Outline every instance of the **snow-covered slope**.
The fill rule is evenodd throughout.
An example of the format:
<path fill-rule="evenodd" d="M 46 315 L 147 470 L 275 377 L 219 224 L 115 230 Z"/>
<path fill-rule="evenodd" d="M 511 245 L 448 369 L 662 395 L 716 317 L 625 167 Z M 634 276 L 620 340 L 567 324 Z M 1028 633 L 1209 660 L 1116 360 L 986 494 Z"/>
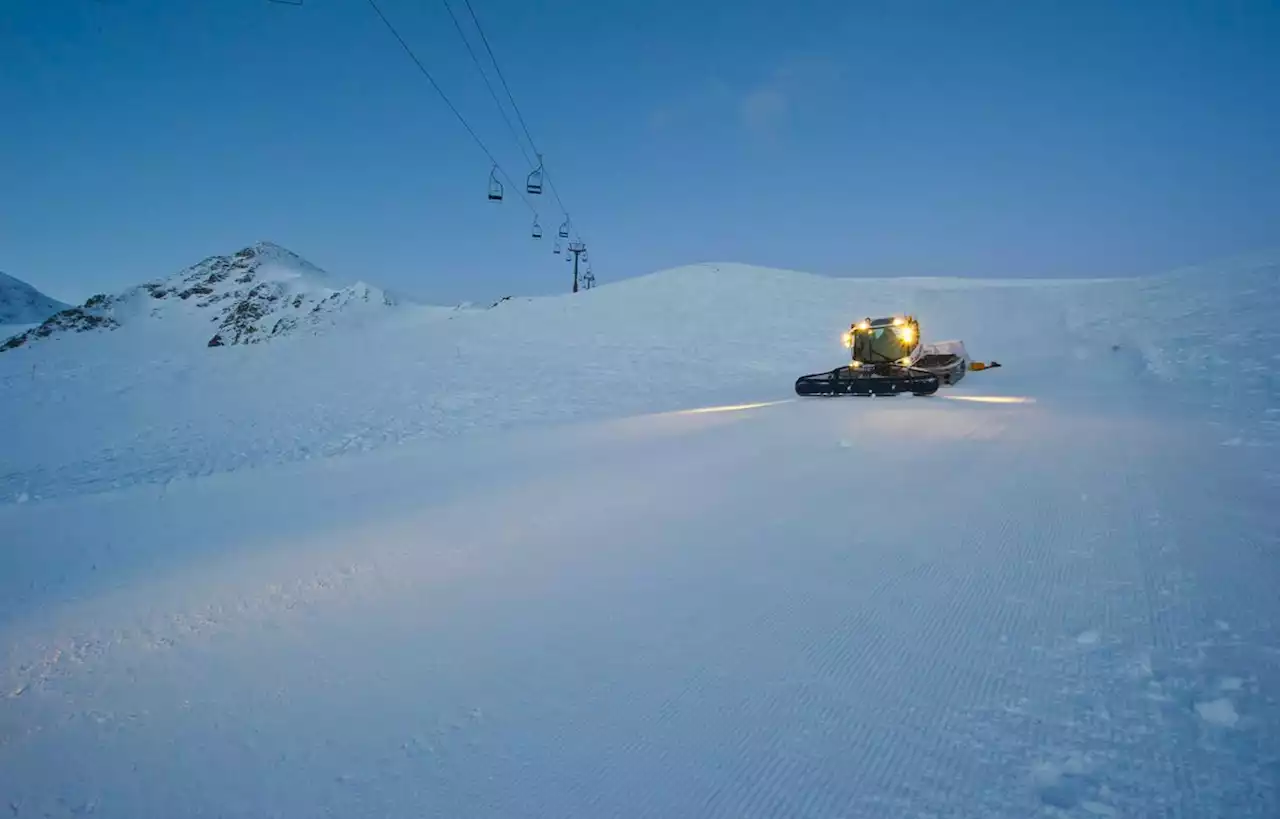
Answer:
<path fill-rule="evenodd" d="M 1276 265 L 1111 281 L 1013 282 L 949 279 L 847 280 L 737 265 L 696 265 L 613 284 L 573 296 L 510 300 L 491 309 L 457 310 L 411 306 L 386 311 L 374 294 L 359 332 L 335 332 L 272 344 L 208 351 L 203 344 L 237 316 L 233 305 L 257 303 L 244 296 L 206 304 L 220 293 L 252 290 L 259 279 L 238 283 L 230 262 L 219 261 L 168 283 L 125 300 L 136 310 L 162 310 L 164 319 L 131 323 L 184 328 L 183 343 L 159 343 L 147 333 L 79 333 L 0 356 L 0 428 L 12 436 L 0 467 L 0 499 L 22 492 L 46 496 L 386 446 L 419 437 L 443 438 L 479 429 L 607 417 L 709 403 L 789 396 L 795 376 L 831 367 L 845 359 L 839 335 L 855 317 L 908 310 L 920 318 L 926 339 L 963 338 L 974 356 L 1006 364 L 994 382 L 1018 387 L 1038 378 L 1077 384 L 1083 397 L 1110 374 L 1123 380 L 1105 387 L 1160 396 L 1165 403 L 1216 406 L 1218 421 L 1236 430 L 1227 436 L 1249 440 L 1280 419 L 1263 413 L 1276 385 L 1277 325 Z M 284 319 L 311 315 L 315 305 L 344 300 L 355 290 L 309 290 L 295 312 L 289 299 L 291 279 L 272 279 L 285 293 L 255 325 L 261 338 Z M 183 291 L 203 285 L 216 291 L 182 298 Z M 128 324 L 123 304 L 110 314 Z"/>
<path fill-rule="evenodd" d="M 564 298 L 507 301 L 488 311 L 395 310 L 350 331 L 216 350 L 150 347 L 124 332 L 76 335 L 0 357 L 0 575 L 0 801 L 15 816 L 597 817 L 1151 817 L 1267 819 L 1280 815 L 1280 608 L 1275 499 L 1280 496 L 1280 391 L 1273 375 L 1280 346 L 1280 267 L 1266 262 L 1137 280 L 1079 282 L 845 281 L 732 265 L 686 267 Z M 843 361 L 840 333 L 852 319 L 899 310 L 917 314 L 929 339 L 964 338 L 974 356 L 1003 362 L 932 398 L 796 400 L 793 378 Z"/>
<path fill-rule="evenodd" d="M 57 312 L 65 309 L 69 306 L 47 296 L 29 284 L 25 282 L 0 272 L 0 333 L 6 325 L 16 325 L 37 324 Z"/>
<path fill-rule="evenodd" d="M 354 316 L 368 316 L 400 302 L 395 296 L 362 282 L 340 280 L 290 251 L 270 242 L 260 242 L 228 256 L 213 256 L 168 278 L 148 282 L 113 296 L 99 293 L 80 306 L 60 311 L 38 327 L 0 343 L 0 351 L 90 330 L 114 330 L 127 327 L 179 335 L 187 347 L 199 341 L 210 347 L 255 343 L 306 329 L 316 330 L 351 321 Z"/>

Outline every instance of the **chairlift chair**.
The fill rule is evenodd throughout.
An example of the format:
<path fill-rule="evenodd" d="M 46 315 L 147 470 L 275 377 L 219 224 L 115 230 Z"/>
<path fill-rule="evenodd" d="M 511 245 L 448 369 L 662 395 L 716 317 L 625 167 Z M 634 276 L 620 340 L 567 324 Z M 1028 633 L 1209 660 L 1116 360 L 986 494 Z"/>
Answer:
<path fill-rule="evenodd" d="M 492 201 L 502 201 L 504 189 L 501 182 L 496 176 L 496 165 L 490 176 L 488 192 L 488 199 Z"/>
<path fill-rule="evenodd" d="M 535 217 L 532 228 L 531 234 L 533 239 L 538 239 L 542 238 L 542 231 L 536 216 Z"/>
<path fill-rule="evenodd" d="M 543 165 L 540 153 L 538 156 L 538 166 L 527 176 L 527 192 L 531 194 L 542 194 Z"/>
<path fill-rule="evenodd" d="M 567 217 L 566 219 L 559 228 L 558 235 L 561 238 L 569 238 L 569 221 Z"/>

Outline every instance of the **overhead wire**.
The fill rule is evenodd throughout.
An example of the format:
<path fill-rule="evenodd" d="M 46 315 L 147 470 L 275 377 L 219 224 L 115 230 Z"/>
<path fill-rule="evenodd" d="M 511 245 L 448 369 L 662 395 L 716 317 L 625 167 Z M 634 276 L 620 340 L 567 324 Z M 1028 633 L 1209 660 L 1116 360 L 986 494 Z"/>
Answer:
<path fill-rule="evenodd" d="M 518 132 L 508 115 L 478 57 L 462 27 L 448 0 L 442 0 L 458 34 L 473 62 L 480 74 L 491 97 L 497 106 L 502 117 L 518 146 L 526 162 L 533 166 L 534 161 L 526 150 Z"/>
<path fill-rule="evenodd" d="M 375 0 L 367 0 L 381 21 L 433 88 L 478 146 L 490 160 L 495 168 L 507 181 L 534 215 L 536 222 L 539 215 L 537 209 L 522 189 L 516 184 L 458 109 L 448 97 L 423 63 L 383 12 Z"/>

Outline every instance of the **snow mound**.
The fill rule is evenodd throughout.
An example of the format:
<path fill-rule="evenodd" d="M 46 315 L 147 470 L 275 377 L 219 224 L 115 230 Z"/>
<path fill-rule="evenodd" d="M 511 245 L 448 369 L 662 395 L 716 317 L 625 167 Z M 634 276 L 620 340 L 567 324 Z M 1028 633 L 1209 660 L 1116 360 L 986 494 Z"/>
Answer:
<path fill-rule="evenodd" d="M 288 250 L 270 242 L 260 242 L 228 256 L 214 256 L 165 279 L 154 280 L 112 296 L 97 294 L 79 306 L 61 311 L 39 326 L 0 344 L 0 351 L 14 349 L 36 341 L 94 330 L 114 330 L 125 326 L 158 325 L 196 337 L 211 347 L 250 344 L 308 329 L 316 333 L 352 316 L 366 314 L 399 304 L 401 299 L 361 281 L 345 282 Z"/>
<path fill-rule="evenodd" d="M 35 324 L 44 320 L 52 314 L 65 309 L 69 306 L 42 293 L 30 284 L 0 272 L 0 325 L 16 325 Z"/>

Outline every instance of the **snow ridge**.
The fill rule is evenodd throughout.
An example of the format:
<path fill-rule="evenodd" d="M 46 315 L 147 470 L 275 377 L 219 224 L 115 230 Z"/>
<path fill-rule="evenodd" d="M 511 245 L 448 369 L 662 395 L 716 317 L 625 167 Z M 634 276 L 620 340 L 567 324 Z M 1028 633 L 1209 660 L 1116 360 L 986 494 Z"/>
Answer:
<path fill-rule="evenodd" d="M 99 293 L 77 307 L 62 310 L 33 329 L 0 343 L 0 351 L 15 349 L 35 341 L 89 330 L 114 330 L 126 325 L 157 321 L 198 333 L 209 347 L 252 344 L 308 328 L 318 332 L 344 315 L 363 310 L 391 307 L 401 303 L 399 298 L 361 281 L 344 282 L 287 249 L 270 242 L 259 242 L 228 256 L 212 256 L 168 278 L 153 280 L 113 296 Z M 217 325 L 210 334 L 206 322 Z"/>
<path fill-rule="evenodd" d="M 52 314 L 68 308 L 69 306 L 46 295 L 28 283 L 0 272 L 0 325 L 9 324 L 31 324 L 43 321 Z"/>

